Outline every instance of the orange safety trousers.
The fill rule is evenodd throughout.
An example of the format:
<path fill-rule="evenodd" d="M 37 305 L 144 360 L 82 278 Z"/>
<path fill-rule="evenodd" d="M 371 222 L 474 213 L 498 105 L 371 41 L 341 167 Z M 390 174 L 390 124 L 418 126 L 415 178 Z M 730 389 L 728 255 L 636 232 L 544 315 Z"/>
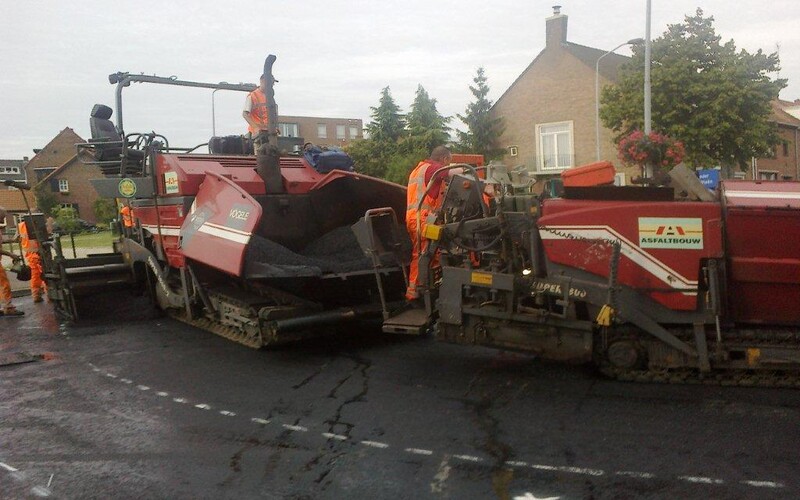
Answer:
<path fill-rule="evenodd" d="M 42 277 L 43 272 L 40 255 L 37 253 L 30 253 L 24 254 L 28 264 L 31 269 L 31 278 L 30 282 L 31 290 L 31 294 L 33 298 L 41 297 L 47 290 L 46 285 Z"/>
<path fill-rule="evenodd" d="M 0 305 L 4 311 L 5 310 L 12 309 L 12 302 L 11 304 L 12 295 L 10 283 L 5 270 L 1 265 L 0 268 Z"/>

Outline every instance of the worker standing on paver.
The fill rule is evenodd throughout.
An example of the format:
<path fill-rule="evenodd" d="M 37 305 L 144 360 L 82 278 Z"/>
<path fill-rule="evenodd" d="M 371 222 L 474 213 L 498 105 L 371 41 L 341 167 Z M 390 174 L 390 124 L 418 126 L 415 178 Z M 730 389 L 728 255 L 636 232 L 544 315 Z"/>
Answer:
<path fill-rule="evenodd" d="M 31 294 L 34 303 L 40 303 L 46 295 L 46 284 L 42 278 L 43 272 L 41 260 L 39 253 L 40 246 L 38 240 L 30 238 L 28 230 L 25 221 L 21 221 L 17 228 L 19 241 L 27 263 L 31 270 L 31 277 L 30 282 L 31 290 Z"/>
<path fill-rule="evenodd" d="M 15 316 L 21 316 L 25 313 L 16 309 L 12 303 L 12 295 L 10 283 L 4 268 L 0 264 L 0 308 L 0 316 L 4 316 L 8 317 Z M 10 257 L 15 261 L 21 259 L 21 257 L 5 250 L 2 245 L 3 241 L 3 236 L 0 232 L 0 256 L 5 255 Z M 6 221 L 6 212 L 4 208 L 0 206 L 0 221 Z"/>
<path fill-rule="evenodd" d="M 429 158 L 420 162 L 410 174 L 408 184 L 407 199 L 406 225 L 412 244 L 412 257 L 409 272 L 409 284 L 406 294 L 406 300 L 413 301 L 419 298 L 418 288 L 419 282 L 419 257 L 427 250 L 428 240 L 422 237 L 428 215 L 438 207 L 440 198 L 442 181 L 447 175 L 444 170 L 435 176 L 435 180 L 426 193 L 426 188 L 438 170 L 450 164 L 452 157 L 450 150 L 444 146 L 437 146 L 432 151 Z M 423 200 L 421 205 L 418 203 Z"/>
<path fill-rule="evenodd" d="M 123 226 L 123 230 L 126 236 L 130 237 L 132 229 L 134 225 L 133 218 L 133 211 L 128 203 L 124 203 L 119 211 L 121 219 Z"/>

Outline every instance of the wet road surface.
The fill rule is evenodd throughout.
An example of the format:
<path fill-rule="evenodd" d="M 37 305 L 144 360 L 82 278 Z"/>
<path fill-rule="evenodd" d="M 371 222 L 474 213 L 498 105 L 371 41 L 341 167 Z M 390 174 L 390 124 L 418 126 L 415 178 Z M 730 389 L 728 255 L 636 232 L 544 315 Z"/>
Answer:
<path fill-rule="evenodd" d="M 530 356 L 438 343 L 429 338 L 393 338 L 365 330 L 270 351 L 254 351 L 150 312 L 146 303 L 130 302 L 118 312 L 77 326 L 58 325 L 47 304 L 33 304 L 26 297 L 17 302 L 29 313 L 22 319 L 0 319 L 0 357 L 24 351 L 44 357 L 34 362 L 0 366 L 0 498 L 459 498 L 795 498 L 800 496 L 800 391 L 792 390 L 634 384 L 603 380 L 587 368 L 546 364 Z"/>

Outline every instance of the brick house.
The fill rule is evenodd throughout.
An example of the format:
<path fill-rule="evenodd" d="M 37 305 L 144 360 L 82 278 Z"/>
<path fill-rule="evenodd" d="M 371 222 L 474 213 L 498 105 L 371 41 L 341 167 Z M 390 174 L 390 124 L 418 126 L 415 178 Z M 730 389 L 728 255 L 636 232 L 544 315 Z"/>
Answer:
<path fill-rule="evenodd" d="M 32 186 L 38 184 L 41 180 L 58 167 L 62 165 L 75 155 L 75 144 L 84 142 L 86 141 L 76 134 L 73 129 L 67 127 L 62 130 L 46 145 L 40 149 L 34 149 L 35 156 L 25 166 L 27 178 Z"/>
<path fill-rule="evenodd" d="M 322 146 L 334 146 L 343 147 L 353 140 L 363 138 L 363 124 L 362 119 L 335 118 L 289 116 L 279 116 L 278 127 L 283 137 L 302 137 L 305 142 L 310 142 Z"/>
<path fill-rule="evenodd" d="M 772 104 L 771 120 L 776 124 L 780 142 L 774 147 L 773 156 L 764 158 L 753 158 L 749 171 L 735 173 L 734 177 L 750 179 L 786 180 L 800 180 L 800 162 L 798 158 L 800 151 L 798 140 L 800 133 L 800 119 L 790 113 L 792 106 L 798 106 L 797 100 L 793 103 L 787 101 L 775 100 Z"/>
<path fill-rule="evenodd" d="M 503 162 L 511 166 L 524 165 L 539 178 L 560 174 L 564 169 L 596 161 L 595 118 L 595 70 L 599 58 L 599 87 L 614 83 L 619 67 L 630 58 L 612 53 L 600 59 L 607 51 L 567 42 L 567 16 L 560 13 L 559 7 L 554 7 L 554 15 L 546 19 L 546 46 L 495 103 L 489 113 L 495 118 L 502 118 L 505 129 L 497 144 L 506 150 Z M 623 183 L 633 175 L 639 175 L 638 169 L 623 167 L 617 159 L 611 131 L 600 124 L 600 159 L 611 161 L 617 166 L 619 182 Z"/>
<path fill-rule="evenodd" d="M 27 173 L 25 166 L 30 158 L 25 157 L 21 160 L 14 160 L 0 159 L 0 190 L 15 189 L 15 188 L 4 185 L 2 181 L 11 180 L 26 183 L 27 181 Z"/>
<path fill-rule="evenodd" d="M 74 154 L 71 158 L 46 175 L 40 182 L 44 189 L 48 189 L 55 194 L 60 206 L 74 208 L 80 218 L 92 223 L 97 223 L 94 211 L 94 202 L 100 197 L 89 180 L 103 177 L 102 173 L 98 166 L 85 164 L 81 162 L 78 154 Z M 87 153 L 81 153 L 89 162 L 94 159 Z"/>

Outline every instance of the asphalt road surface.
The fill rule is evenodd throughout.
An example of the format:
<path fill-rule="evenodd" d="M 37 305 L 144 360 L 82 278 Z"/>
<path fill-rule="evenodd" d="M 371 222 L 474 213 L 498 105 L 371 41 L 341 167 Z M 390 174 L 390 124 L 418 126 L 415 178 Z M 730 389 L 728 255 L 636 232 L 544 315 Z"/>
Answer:
<path fill-rule="evenodd" d="M 113 313 L 78 326 L 59 325 L 47 304 L 33 304 L 28 297 L 17 301 L 28 314 L 23 319 L 0 318 L 0 359 L 9 364 L 21 351 L 41 356 L 33 362 L 0 366 L 0 498 L 386 498 L 518 499 L 569 498 L 796 498 L 800 496 L 800 390 L 634 384 L 603 380 L 587 368 L 548 364 L 529 356 L 439 343 L 429 338 L 394 338 L 366 330 L 270 351 L 254 351 L 174 321 L 154 316 L 145 304 L 130 302 Z"/>

